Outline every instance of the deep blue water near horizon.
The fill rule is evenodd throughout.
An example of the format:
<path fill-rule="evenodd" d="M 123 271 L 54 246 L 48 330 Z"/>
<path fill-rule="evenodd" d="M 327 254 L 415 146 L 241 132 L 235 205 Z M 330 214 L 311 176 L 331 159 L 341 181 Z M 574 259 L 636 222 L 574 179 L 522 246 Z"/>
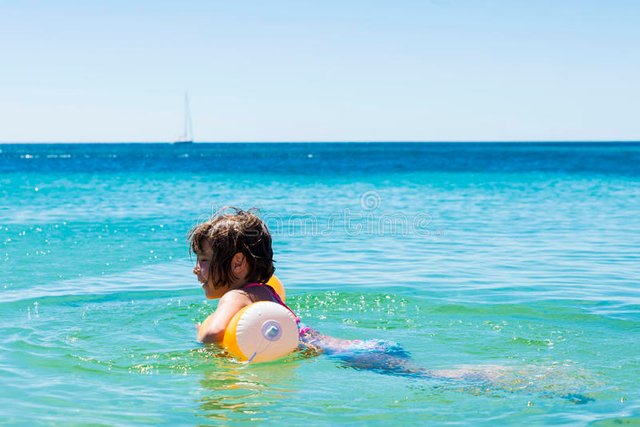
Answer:
<path fill-rule="evenodd" d="M 640 343 L 640 143 L 232 143 L 224 144 L 0 144 L 0 365 L 2 424 L 242 425 L 246 424 L 375 425 L 402 424 L 545 425 L 634 425 L 640 423 Z M 493 383 L 444 382 L 383 374 L 351 366 L 328 356 L 308 358 L 298 353 L 272 364 L 242 365 L 195 341 L 194 326 L 213 310 L 216 302 L 207 302 L 193 276 L 185 237 L 188 229 L 224 205 L 258 207 L 273 232 L 277 273 L 288 289 L 288 300 L 305 322 L 330 335 L 356 339 L 387 339 L 402 344 L 416 365 L 430 369 L 475 369 L 502 373 Z"/>

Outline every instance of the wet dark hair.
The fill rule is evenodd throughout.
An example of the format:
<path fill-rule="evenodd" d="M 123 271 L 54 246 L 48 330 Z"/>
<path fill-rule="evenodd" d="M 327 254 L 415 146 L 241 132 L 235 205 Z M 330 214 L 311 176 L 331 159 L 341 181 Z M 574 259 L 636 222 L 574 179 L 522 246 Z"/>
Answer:
<path fill-rule="evenodd" d="M 257 209 L 253 208 L 246 211 L 233 207 L 226 207 L 221 209 L 208 220 L 197 225 L 191 229 L 188 235 L 188 240 L 190 244 L 190 252 L 198 254 L 203 252 L 203 244 L 209 245 L 212 249 L 213 253 L 210 263 L 209 277 L 218 279 L 214 283 L 215 288 L 229 286 L 232 280 L 238 279 L 233 273 L 231 267 L 233 256 L 237 253 L 242 253 L 248 262 L 249 270 L 247 277 L 247 281 L 266 283 L 275 272 L 271 235 L 265 223 L 256 215 Z"/>

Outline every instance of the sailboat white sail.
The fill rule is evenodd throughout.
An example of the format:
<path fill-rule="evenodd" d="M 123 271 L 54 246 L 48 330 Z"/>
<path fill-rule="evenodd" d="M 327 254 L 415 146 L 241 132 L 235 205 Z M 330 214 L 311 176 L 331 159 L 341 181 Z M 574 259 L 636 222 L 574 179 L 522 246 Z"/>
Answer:
<path fill-rule="evenodd" d="M 185 102 L 184 106 L 185 110 L 184 123 L 184 131 L 182 135 L 173 143 L 177 144 L 184 144 L 193 143 L 193 129 L 191 117 L 188 93 L 185 93 Z"/>

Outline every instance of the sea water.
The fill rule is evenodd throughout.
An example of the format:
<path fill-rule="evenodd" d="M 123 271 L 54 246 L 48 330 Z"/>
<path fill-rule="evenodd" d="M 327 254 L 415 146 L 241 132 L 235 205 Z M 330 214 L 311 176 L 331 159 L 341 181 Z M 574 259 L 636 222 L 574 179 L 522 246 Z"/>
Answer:
<path fill-rule="evenodd" d="M 0 424 L 208 425 L 301 425 L 435 425 L 439 424 L 506 425 L 612 425 L 640 423 L 640 144 L 501 144 L 316 143 L 310 144 L 49 144 L 0 145 Z M 288 303 L 306 323 L 329 335 L 350 339 L 383 339 L 399 343 L 411 356 L 412 365 L 430 370 L 476 370 L 501 373 L 492 381 L 438 380 L 371 369 L 326 355 L 293 354 L 284 360 L 265 364 L 242 364 L 196 341 L 194 326 L 214 310 L 216 302 L 206 300 L 191 271 L 194 263 L 186 242 L 188 229 L 226 205 L 258 208 L 272 230 L 277 271 L 288 292 Z"/>

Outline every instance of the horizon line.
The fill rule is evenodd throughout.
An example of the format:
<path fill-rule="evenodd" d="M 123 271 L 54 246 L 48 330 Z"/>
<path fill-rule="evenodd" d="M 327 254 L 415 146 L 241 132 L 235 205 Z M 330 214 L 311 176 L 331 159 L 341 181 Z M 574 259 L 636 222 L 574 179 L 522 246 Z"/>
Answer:
<path fill-rule="evenodd" d="M 200 144 L 297 144 L 322 143 L 365 144 L 370 143 L 374 144 L 379 143 L 414 143 L 437 144 L 470 143 L 525 143 L 621 143 L 640 143 L 640 139 L 596 139 L 592 140 L 584 139 L 569 139 L 565 140 L 543 139 L 538 140 L 302 140 L 262 141 L 201 141 L 184 144 L 171 141 L 60 141 L 0 141 L 0 145 L 43 144 L 66 144 L 70 145 L 75 144 L 160 144 L 184 146 Z"/>

